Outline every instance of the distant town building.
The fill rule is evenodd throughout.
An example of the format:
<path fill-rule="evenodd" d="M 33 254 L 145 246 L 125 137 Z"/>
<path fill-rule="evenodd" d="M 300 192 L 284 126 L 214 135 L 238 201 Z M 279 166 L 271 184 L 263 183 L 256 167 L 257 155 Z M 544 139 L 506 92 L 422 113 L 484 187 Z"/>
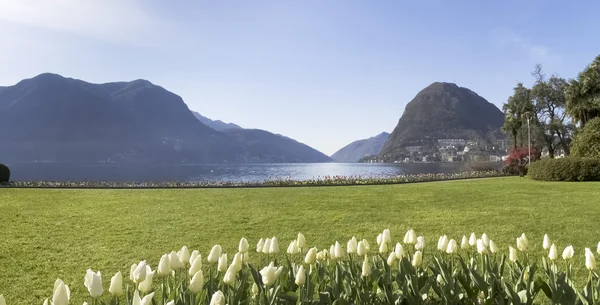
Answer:
<path fill-rule="evenodd" d="M 406 149 L 406 150 L 411 153 L 421 152 L 422 150 L 422 146 L 408 146 L 404 148 Z"/>
<path fill-rule="evenodd" d="M 464 146 L 466 143 L 465 139 L 438 139 L 437 141 L 439 146 L 444 147 L 449 147 Z"/>

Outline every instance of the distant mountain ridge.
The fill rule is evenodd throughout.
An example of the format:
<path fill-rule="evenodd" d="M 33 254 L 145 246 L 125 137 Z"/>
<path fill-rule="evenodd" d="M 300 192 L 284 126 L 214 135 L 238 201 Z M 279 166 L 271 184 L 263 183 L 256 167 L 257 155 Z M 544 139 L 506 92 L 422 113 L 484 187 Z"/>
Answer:
<path fill-rule="evenodd" d="M 367 155 L 378 155 L 388 139 L 390 134 L 386 132 L 383 132 L 376 136 L 366 139 L 358 140 L 351 143 L 345 146 L 333 154 L 331 157 L 334 161 L 341 162 L 358 162 L 362 158 Z"/>
<path fill-rule="evenodd" d="M 252 153 L 257 149 L 231 135 L 212 129 L 198 120 L 179 96 L 146 80 L 95 84 L 50 73 L 44 73 L 30 79 L 25 79 L 14 85 L 0 88 L 0 132 L 0 159 L 5 162 L 102 162 L 131 163 L 205 163 L 274 162 L 272 157 L 264 160 Z M 310 157 L 279 156 L 282 160 L 294 159 L 289 162 L 320 162 Z M 286 149 L 274 153 L 285 153 Z"/>
<path fill-rule="evenodd" d="M 197 112 L 193 111 L 194 116 L 201 122 L 205 125 L 217 131 L 222 131 L 230 129 L 241 129 L 243 128 L 233 123 L 226 123 L 220 120 L 213 120 L 206 117 Z"/>
<path fill-rule="evenodd" d="M 504 116 L 501 110 L 471 90 L 452 83 L 435 82 L 422 90 L 407 105 L 396 127 L 380 152 L 380 156 L 392 156 L 400 154 L 405 146 L 417 145 L 445 138 L 461 138 L 467 140 L 475 140 L 492 141 L 503 136 L 500 129 L 504 121 Z"/>

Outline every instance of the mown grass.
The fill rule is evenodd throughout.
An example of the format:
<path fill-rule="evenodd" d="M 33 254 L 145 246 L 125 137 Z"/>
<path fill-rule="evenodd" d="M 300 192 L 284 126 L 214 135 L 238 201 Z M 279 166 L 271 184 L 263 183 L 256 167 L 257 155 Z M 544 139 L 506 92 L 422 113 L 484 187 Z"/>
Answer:
<path fill-rule="evenodd" d="M 86 268 L 101 269 L 106 286 L 114 273 L 120 269 L 128 278 L 130 264 L 146 258 L 155 268 L 161 254 L 186 244 L 192 249 L 199 249 L 205 256 L 214 243 L 220 243 L 228 253 L 236 252 L 238 240 L 244 235 L 254 246 L 260 237 L 276 236 L 280 239 L 282 252 L 298 232 L 304 232 L 309 244 L 323 248 L 338 240 L 344 244 L 351 237 L 366 238 L 373 244 L 378 233 L 387 228 L 391 228 L 393 241 L 399 241 L 410 226 L 426 238 L 426 250 L 434 251 L 440 233 L 459 240 L 461 236 L 474 231 L 478 234 L 485 232 L 506 252 L 508 245 L 514 245 L 517 236 L 525 231 L 534 245 L 533 253 L 542 255 L 541 240 L 546 231 L 562 252 L 565 245 L 574 244 L 577 268 L 583 269 L 583 247 L 596 247 L 600 237 L 600 183 L 551 183 L 511 177 L 475 180 L 439 182 L 403 185 L 297 188 L 235 189 L 79 190 L 29 189 L 0 189 L 0 294 L 4 294 L 10 304 L 41 304 L 44 298 L 50 297 L 54 281 L 58 276 L 71 286 L 74 304 L 79 304 L 87 292 L 82 284 Z"/>

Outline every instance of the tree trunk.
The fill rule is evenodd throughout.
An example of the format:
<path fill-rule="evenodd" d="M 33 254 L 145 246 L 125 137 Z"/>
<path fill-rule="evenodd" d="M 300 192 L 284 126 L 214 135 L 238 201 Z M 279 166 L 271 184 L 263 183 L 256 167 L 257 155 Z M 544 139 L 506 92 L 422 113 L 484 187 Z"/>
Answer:
<path fill-rule="evenodd" d="M 517 149 L 517 132 L 514 128 L 512 132 L 513 138 L 513 149 Z"/>

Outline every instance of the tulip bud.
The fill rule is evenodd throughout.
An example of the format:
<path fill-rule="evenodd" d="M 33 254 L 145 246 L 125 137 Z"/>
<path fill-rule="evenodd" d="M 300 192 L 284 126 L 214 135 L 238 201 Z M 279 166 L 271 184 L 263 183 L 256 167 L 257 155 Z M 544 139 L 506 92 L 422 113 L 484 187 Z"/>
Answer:
<path fill-rule="evenodd" d="M 340 245 L 338 241 L 336 241 L 335 246 L 335 255 L 336 259 L 343 259 L 345 256 L 345 252 L 342 246 Z"/>
<path fill-rule="evenodd" d="M 279 253 L 279 243 L 277 238 L 275 237 L 274 236 L 271 240 L 269 251 L 269 254 L 275 254 Z"/>
<path fill-rule="evenodd" d="M 563 252 L 562 255 L 563 259 L 566 260 L 571 259 L 574 255 L 574 249 L 572 245 L 566 247 Z"/>
<path fill-rule="evenodd" d="M 222 250 L 221 246 L 217 244 L 218 245 L 213 246 L 207 258 L 208 262 L 212 264 L 217 263 L 222 254 Z"/>
<path fill-rule="evenodd" d="M 301 286 L 302 286 L 305 284 L 306 278 L 306 274 L 305 270 L 303 266 L 302 267 L 301 265 L 296 274 L 295 281 L 296 285 Z"/>
<path fill-rule="evenodd" d="M 191 277 L 192 276 L 202 269 L 202 256 L 199 254 L 192 263 L 188 273 Z"/>
<path fill-rule="evenodd" d="M 549 249 L 551 245 L 550 240 L 547 234 L 545 234 L 543 240 L 543 249 L 547 250 Z"/>
<path fill-rule="evenodd" d="M 391 233 L 389 229 L 385 229 L 383 232 L 383 243 L 390 244 L 391 242 Z"/>
<path fill-rule="evenodd" d="M 408 245 L 412 245 L 416 244 L 417 240 L 417 237 L 414 230 L 413 229 L 409 229 L 411 230 L 408 230 L 404 237 L 404 243 Z"/>
<path fill-rule="evenodd" d="M 470 236 L 469 241 L 469 245 L 472 247 L 476 246 L 476 236 L 474 232 L 472 232 L 472 234 Z"/>
<path fill-rule="evenodd" d="M 301 249 L 303 250 L 307 248 L 305 236 L 301 233 L 298 233 L 297 240 L 297 246 Z"/>
<path fill-rule="evenodd" d="M 111 279 L 111 284 L 110 282 L 109 292 L 114 296 L 121 296 L 123 291 L 123 278 L 121 273 L 119 270 Z"/>
<path fill-rule="evenodd" d="M 253 283 L 252 288 L 252 292 L 253 296 L 257 296 L 259 293 L 259 288 L 257 284 L 255 283 Z"/>
<path fill-rule="evenodd" d="M 379 253 L 384 254 L 388 252 L 388 244 L 384 242 L 385 243 L 381 243 L 379 249 Z"/>
<path fill-rule="evenodd" d="M 243 237 L 240 241 L 239 243 L 238 250 L 241 253 L 245 253 L 247 252 L 249 248 L 249 244 L 246 238 Z"/>
<path fill-rule="evenodd" d="M 202 270 L 199 270 L 193 275 L 188 288 L 192 293 L 197 294 L 201 292 L 203 288 L 204 282 L 203 274 Z"/>
<path fill-rule="evenodd" d="M 444 285 L 445 282 L 442 275 L 440 274 L 438 274 L 436 278 L 436 281 L 439 283 L 437 284 Z"/>
<path fill-rule="evenodd" d="M 421 251 L 419 250 L 423 250 L 425 245 L 424 237 L 423 236 L 419 236 L 418 238 L 417 236 L 417 243 L 415 245 L 415 249 Z"/>
<path fill-rule="evenodd" d="M 228 260 L 226 252 L 225 254 L 224 252 L 218 260 L 218 268 L 217 266 L 218 271 L 222 272 L 226 272 L 227 270 Z"/>
<path fill-rule="evenodd" d="M 262 279 L 264 285 L 268 287 L 269 286 L 273 285 L 277 279 L 278 268 L 275 267 L 273 262 L 271 262 L 269 266 L 263 268 L 260 272 Z"/>
<path fill-rule="evenodd" d="M 187 246 L 183 246 L 179 252 L 178 259 L 179 257 L 180 262 L 184 264 L 184 265 L 190 263 L 190 255 L 189 250 Z"/>
<path fill-rule="evenodd" d="M 596 263 L 594 255 L 590 248 L 585 248 L 585 254 L 586 260 L 585 265 L 587 269 L 591 271 L 595 269 L 596 267 Z"/>
<path fill-rule="evenodd" d="M 517 250 L 511 246 L 509 246 L 509 260 L 513 262 L 516 262 L 518 259 Z"/>
<path fill-rule="evenodd" d="M 488 254 L 488 250 L 484 243 L 482 239 L 478 239 L 477 242 L 477 250 L 479 254 L 484 255 Z"/>
<path fill-rule="evenodd" d="M 361 272 L 362 277 L 368 277 L 371 275 L 372 271 L 372 269 L 367 256 L 365 255 L 362 266 L 362 274 Z"/>
<path fill-rule="evenodd" d="M 232 263 L 227 270 L 224 276 L 223 281 L 224 283 L 229 285 L 233 287 L 235 283 L 236 276 L 238 271 L 236 266 Z"/>
<path fill-rule="evenodd" d="M 414 254 L 412 262 L 413 267 L 415 267 L 417 268 L 421 266 L 422 262 L 422 252 L 420 251 L 416 251 Z"/>
<path fill-rule="evenodd" d="M 468 249 L 470 246 L 468 240 L 466 236 L 463 236 L 461 242 L 461 249 Z"/>
<path fill-rule="evenodd" d="M 557 249 L 555 245 L 553 244 L 552 244 L 549 249 L 549 253 L 548 256 L 551 261 L 553 261 L 557 259 L 558 257 Z"/>
<path fill-rule="evenodd" d="M 364 242 L 365 241 L 359 241 L 357 247 L 357 253 L 359 256 L 363 256 L 367 254 L 368 253 L 367 248 Z"/>
<path fill-rule="evenodd" d="M 69 290 L 67 286 L 61 281 L 58 285 L 54 291 L 52 301 L 53 305 L 68 305 L 69 301 Z"/>
<path fill-rule="evenodd" d="M 401 259 L 405 256 L 405 253 L 403 248 L 401 244 L 399 243 L 397 243 L 395 247 L 394 252 L 396 256 L 396 258 L 400 260 Z"/>
<path fill-rule="evenodd" d="M 441 235 L 438 241 L 437 249 L 440 251 L 446 251 L 448 244 L 448 239 L 446 235 L 443 235 L 442 237 Z"/>
<path fill-rule="evenodd" d="M 156 292 L 151 292 L 153 293 L 148 294 L 141 299 L 140 305 L 151 305 L 153 304 L 152 299 L 155 293 Z"/>
<path fill-rule="evenodd" d="M 306 264 L 311 264 L 315 263 L 317 254 L 317 249 L 318 248 L 314 247 L 309 250 L 308 251 L 305 257 L 305 260 L 304 260 Z"/>
<path fill-rule="evenodd" d="M 348 241 L 347 246 L 347 251 L 349 254 L 356 253 L 358 245 L 357 239 L 354 237 L 353 237 Z"/>
<path fill-rule="evenodd" d="M 234 255 L 234 257 L 231 266 L 234 266 L 234 270 L 236 273 L 242 270 L 243 266 L 243 254 L 239 252 Z"/>
<path fill-rule="evenodd" d="M 257 244 L 256 248 L 256 252 L 258 253 L 262 253 L 263 251 L 264 244 L 264 240 L 261 238 Z"/>
<path fill-rule="evenodd" d="M 483 242 L 485 246 L 485 247 L 489 247 L 489 239 L 486 233 L 483 233 L 481 237 L 481 239 Z"/>
<path fill-rule="evenodd" d="M 497 253 L 498 251 L 498 249 L 495 243 L 491 240 L 489 240 L 489 249 L 491 253 Z"/>
<path fill-rule="evenodd" d="M 139 283 L 138 288 L 142 293 L 146 294 L 150 292 L 152 288 L 153 278 L 155 272 L 151 270 L 151 269 L 148 265 L 147 268 L 146 273 L 146 277 L 143 282 Z"/>
<path fill-rule="evenodd" d="M 453 239 L 451 239 L 448 243 L 448 244 L 445 251 L 447 252 L 445 253 L 451 254 L 456 253 L 458 247 L 456 241 Z"/>
<path fill-rule="evenodd" d="M 100 297 L 103 293 L 103 289 L 102 284 L 101 275 L 99 271 L 97 273 L 93 272 L 90 268 L 86 271 L 86 275 L 84 278 L 84 285 L 88 290 L 89 293 L 92 298 L 96 298 Z"/>
<path fill-rule="evenodd" d="M 4 297 L 1 293 L 0 295 L 0 305 L 6 305 L 6 302 Z"/>
<path fill-rule="evenodd" d="M 132 265 L 132 269 L 133 267 L 134 269 L 130 277 L 132 277 L 134 283 L 138 284 L 144 281 L 146 277 L 146 261 L 141 261 L 140 263 L 136 265 Z"/>
<path fill-rule="evenodd" d="M 163 254 L 165 255 L 162 255 L 158 265 L 157 270 L 158 275 L 163 277 L 168 276 L 171 272 L 171 270 L 169 256 L 168 254 Z"/>
<path fill-rule="evenodd" d="M 213 294 L 211 298 L 210 305 L 225 305 L 225 301 L 226 301 L 224 294 L 219 290 Z"/>
<path fill-rule="evenodd" d="M 390 252 L 390 253 L 387 260 L 387 264 L 390 266 L 392 266 L 395 262 L 397 259 L 395 252 Z"/>
<path fill-rule="evenodd" d="M 271 245 L 271 240 L 270 238 L 266 238 L 263 245 L 262 252 L 263 253 L 265 254 L 269 254 L 269 252 Z"/>

